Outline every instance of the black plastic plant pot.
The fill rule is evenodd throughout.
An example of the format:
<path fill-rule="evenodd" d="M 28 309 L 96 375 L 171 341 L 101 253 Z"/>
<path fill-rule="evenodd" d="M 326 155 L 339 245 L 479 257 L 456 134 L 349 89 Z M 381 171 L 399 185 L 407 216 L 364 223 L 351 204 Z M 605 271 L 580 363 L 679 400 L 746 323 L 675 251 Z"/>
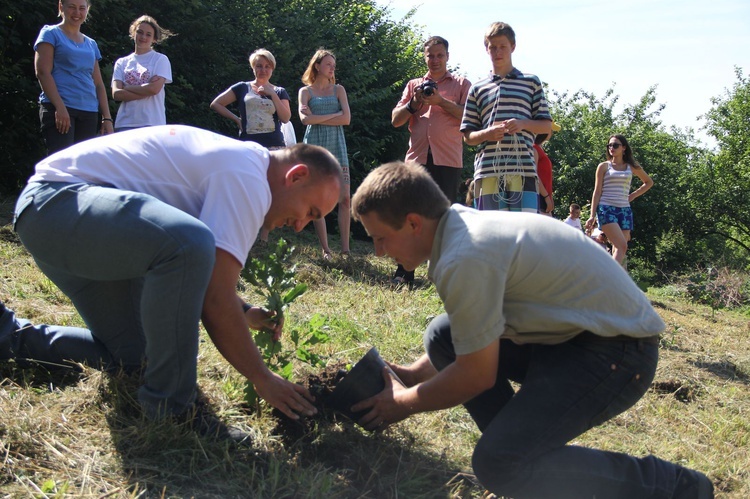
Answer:
<path fill-rule="evenodd" d="M 383 370 L 387 365 L 380 355 L 377 349 L 373 346 L 365 355 L 337 384 L 335 388 L 326 401 L 327 405 L 357 422 L 367 411 L 352 412 L 351 408 L 354 404 L 378 394 L 385 388 L 385 381 L 383 377 Z M 390 372 L 396 381 L 403 385 L 403 383 L 393 371 Z"/>

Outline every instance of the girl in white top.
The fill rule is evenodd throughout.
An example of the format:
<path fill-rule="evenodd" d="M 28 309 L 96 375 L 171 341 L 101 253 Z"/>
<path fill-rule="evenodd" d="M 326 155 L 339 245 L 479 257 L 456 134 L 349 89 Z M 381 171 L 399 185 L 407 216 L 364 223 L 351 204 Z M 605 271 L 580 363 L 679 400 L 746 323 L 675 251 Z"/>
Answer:
<path fill-rule="evenodd" d="M 653 186 L 653 180 L 634 159 L 631 148 L 623 135 L 615 134 L 610 137 L 607 146 L 607 161 L 599 164 L 596 173 L 595 186 L 591 202 L 591 215 L 586 224 L 586 230 L 592 230 L 598 218 L 598 224 L 601 230 L 607 237 L 612 245 L 612 255 L 621 265 L 624 260 L 633 225 L 633 218 L 630 203 L 636 198 L 642 195 Z M 630 192 L 631 181 L 634 174 L 642 181 L 642 185 L 634 191 Z"/>
<path fill-rule="evenodd" d="M 165 97 L 164 85 L 172 82 L 171 64 L 167 56 L 153 50 L 153 45 L 162 42 L 174 34 L 159 26 L 155 19 L 144 14 L 135 20 L 129 27 L 130 38 L 134 40 L 135 48 L 134 53 L 119 59 L 115 63 L 112 80 L 112 90 L 113 100 L 121 102 L 116 117 L 115 130 L 119 131 L 136 128 L 166 124 Z"/>

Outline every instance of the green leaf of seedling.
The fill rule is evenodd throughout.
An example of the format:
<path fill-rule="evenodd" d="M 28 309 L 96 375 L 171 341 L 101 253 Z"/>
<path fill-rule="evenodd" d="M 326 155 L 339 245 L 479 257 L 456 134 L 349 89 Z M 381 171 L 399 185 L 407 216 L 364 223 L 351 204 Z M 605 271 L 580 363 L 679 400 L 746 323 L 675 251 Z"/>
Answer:
<path fill-rule="evenodd" d="M 309 363 L 310 358 L 312 357 L 312 353 L 309 350 L 300 348 L 296 350 L 296 355 L 297 359 L 304 362 Z"/>
<path fill-rule="evenodd" d="M 275 312 L 278 316 L 283 313 L 285 303 L 281 297 L 278 293 L 274 292 L 268 297 L 267 306 L 270 311 Z M 278 317 L 277 320 L 281 320 Z"/>
<path fill-rule="evenodd" d="M 301 295 L 308 289 L 308 285 L 304 283 L 298 283 L 293 289 L 284 295 L 282 300 L 284 304 L 288 304 L 295 300 L 295 299 Z"/>
<path fill-rule="evenodd" d="M 293 301 L 304 293 L 309 288 L 306 284 L 296 282 L 296 266 L 291 261 L 294 251 L 284 239 L 279 239 L 275 249 L 262 260 L 251 259 L 247 266 L 247 280 L 266 300 L 266 308 L 275 314 L 268 322 L 268 328 L 254 334 L 255 341 L 269 369 L 287 379 L 291 379 L 293 372 L 293 362 L 295 358 L 314 366 L 324 365 L 320 357 L 309 351 L 308 346 L 329 341 L 328 335 L 323 329 L 326 319 L 319 314 L 314 315 L 307 328 L 302 330 L 294 329 L 289 336 L 295 348 L 284 350 L 281 342 L 274 342 L 272 327 L 283 320 L 285 311 Z M 249 404 L 258 407 L 259 398 L 253 386 L 248 382 L 246 388 L 246 400 Z"/>
<path fill-rule="evenodd" d="M 330 340 L 330 336 L 326 333 L 321 331 L 317 331 L 305 340 L 305 346 L 311 346 L 322 343 L 326 343 Z"/>
<path fill-rule="evenodd" d="M 291 362 L 290 362 L 283 366 L 283 367 L 279 373 L 278 374 L 289 381 L 292 378 L 293 372 L 293 366 Z"/>
<path fill-rule="evenodd" d="M 253 384 L 247 381 L 245 388 L 245 400 L 247 404 L 253 407 L 257 407 L 259 403 L 260 398 Z"/>
<path fill-rule="evenodd" d="M 295 329 L 290 333 L 290 339 L 296 347 L 299 343 L 300 335 L 299 330 Z"/>
<path fill-rule="evenodd" d="M 314 314 L 312 318 L 309 320 L 309 324 L 312 329 L 319 329 L 323 327 L 325 323 L 325 317 L 324 317 L 320 314 Z"/>

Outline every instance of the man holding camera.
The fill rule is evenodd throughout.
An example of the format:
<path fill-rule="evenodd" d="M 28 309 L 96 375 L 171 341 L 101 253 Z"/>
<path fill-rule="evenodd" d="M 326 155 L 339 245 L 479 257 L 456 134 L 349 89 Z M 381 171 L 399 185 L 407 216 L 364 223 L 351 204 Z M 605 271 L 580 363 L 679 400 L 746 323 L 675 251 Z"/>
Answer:
<path fill-rule="evenodd" d="M 424 42 L 424 58 L 429 71 L 422 77 L 410 80 L 407 84 L 401 99 L 392 112 L 392 123 L 395 128 L 409 123 L 410 145 L 405 157 L 405 161 L 414 161 L 426 167 L 431 176 L 452 203 L 456 201 L 461 181 L 463 162 L 463 136 L 459 130 L 464 107 L 471 85 L 469 80 L 461 76 L 454 76 L 446 69 L 449 56 L 447 39 L 435 35 Z M 407 272 L 399 265 L 393 280 L 399 283 L 412 283 L 414 276 L 413 271 Z"/>

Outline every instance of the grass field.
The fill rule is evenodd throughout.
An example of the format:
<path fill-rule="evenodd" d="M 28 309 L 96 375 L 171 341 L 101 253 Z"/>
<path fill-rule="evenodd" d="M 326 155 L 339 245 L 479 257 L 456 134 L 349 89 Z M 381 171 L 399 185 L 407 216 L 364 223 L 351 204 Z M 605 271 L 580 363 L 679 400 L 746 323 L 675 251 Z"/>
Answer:
<path fill-rule="evenodd" d="M 178 425 L 148 422 L 140 414 L 134 396 L 139 380 L 123 375 L 110 376 L 84 366 L 82 373 L 50 372 L 41 367 L 23 368 L 13 362 L 0 362 L 0 497 L 126 497 L 399 498 L 481 497 L 485 489 L 472 477 L 470 454 L 479 433 L 462 408 L 414 416 L 378 435 L 364 432 L 350 422 L 331 417 L 317 419 L 314 429 L 296 440 L 280 434 L 269 409 L 254 413 L 243 405 L 243 380 L 221 357 L 203 332 L 199 363 L 199 385 L 218 417 L 253 434 L 253 445 L 246 449 L 202 437 Z M 653 454 L 706 472 L 716 485 L 717 497 L 750 498 L 750 320 L 745 316 L 689 304 L 674 287 L 649 291 L 649 296 L 668 326 L 661 340 L 661 359 L 653 387 L 634 408 L 576 440 L 577 444 L 642 455 Z M 354 241 L 352 257 L 323 261 L 311 230 L 298 235 L 279 230 L 271 238 L 283 236 L 298 247 L 298 277 L 311 288 L 293 305 L 287 319 L 287 330 L 303 327 L 314 313 L 324 314 L 332 339 L 318 350 L 332 362 L 354 362 L 375 345 L 386 359 L 406 364 L 422 353 L 421 332 L 428 321 L 443 310 L 432 285 L 426 282 L 424 265 L 416 273 L 421 283 L 412 290 L 390 288 L 387 280 L 395 265 L 373 256 L 370 243 Z M 0 210 L 0 299 L 22 317 L 54 324 L 83 325 L 69 301 L 42 275 L 10 229 L 7 201 Z M 256 298 L 246 287 L 239 291 L 252 303 Z M 295 373 L 300 380 L 309 372 L 300 364 Z"/>

